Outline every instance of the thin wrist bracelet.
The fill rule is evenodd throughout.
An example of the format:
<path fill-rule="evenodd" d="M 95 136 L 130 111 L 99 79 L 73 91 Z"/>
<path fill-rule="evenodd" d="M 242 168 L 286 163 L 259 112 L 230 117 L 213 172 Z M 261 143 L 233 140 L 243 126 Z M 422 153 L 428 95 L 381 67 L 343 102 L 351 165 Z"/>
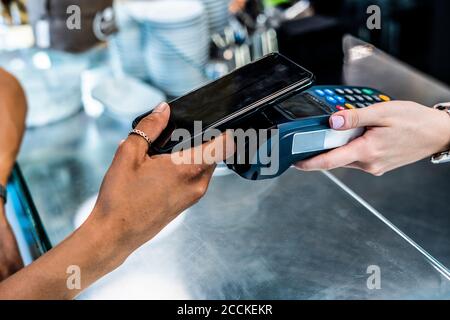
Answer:
<path fill-rule="evenodd" d="M 442 152 L 436 154 L 432 156 L 431 161 L 434 164 L 440 164 L 450 162 L 450 150 Z M 442 103 L 434 106 L 433 108 L 445 112 L 450 116 L 450 103 Z"/>
<path fill-rule="evenodd" d="M 1 197 L 4 201 L 4 204 L 6 204 L 7 200 L 7 193 L 6 188 L 2 185 L 0 183 L 0 199 Z"/>

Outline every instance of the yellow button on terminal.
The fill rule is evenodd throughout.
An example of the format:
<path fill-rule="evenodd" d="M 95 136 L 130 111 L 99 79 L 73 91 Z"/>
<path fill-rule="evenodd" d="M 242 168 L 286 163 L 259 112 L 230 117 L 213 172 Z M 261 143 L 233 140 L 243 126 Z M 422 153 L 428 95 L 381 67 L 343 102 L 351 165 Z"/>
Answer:
<path fill-rule="evenodd" d="M 385 95 L 381 95 L 383 94 L 379 95 L 379 98 L 386 102 L 389 101 L 391 101 L 391 98 Z"/>
<path fill-rule="evenodd" d="M 355 106 L 351 105 L 353 104 L 347 103 L 346 102 L 345 107 L 348 109 L 355 109 Z"/>

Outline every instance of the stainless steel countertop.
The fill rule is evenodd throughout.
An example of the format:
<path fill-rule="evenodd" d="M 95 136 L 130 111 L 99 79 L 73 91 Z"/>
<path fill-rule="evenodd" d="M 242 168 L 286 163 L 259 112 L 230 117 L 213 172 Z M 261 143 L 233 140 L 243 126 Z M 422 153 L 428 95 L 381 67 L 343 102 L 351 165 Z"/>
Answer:
<path fill-rule="evenodd" d="M 159 235 L 134 253 L 121 267 L 92 286 L 79 298 L 196 299 L 312 299 L 379 299 L 450 298 L 450 282 L 437 271 L 418 251 L 379 220 L 366 208 L 321 172 L 304 173 L 291 169 L 280 178 L 268 181 L 253 182 L 244 180 L 233 174 L 214 177 L 206 197 L 195 206 L 184 213 Z M 51 242 L 56 245 L 75 228 L 76 220 L 88 212 L 119 141 L 125 137 L 129 128 L 104 115 L 98 119 L 90 118 L 81 113 L 60 123 L 27 132 L 19 162 Z M 369 290 L 367 268 L 372 265 L 379 266 L 381 273 L 381 289 Z M 365 81 L 372 80 L 375 86 L 393 95 L 380 85 L 385 75 L 365 73 Z M 430 79 L 425 79 L 444 94 L 449 93 L 445 87 Z M 349 74 L 359 74 L 350 67 L 345 75 L 348 82 L 353 83 Z M 415 71 L 420 80 L 425 78 Z"/>

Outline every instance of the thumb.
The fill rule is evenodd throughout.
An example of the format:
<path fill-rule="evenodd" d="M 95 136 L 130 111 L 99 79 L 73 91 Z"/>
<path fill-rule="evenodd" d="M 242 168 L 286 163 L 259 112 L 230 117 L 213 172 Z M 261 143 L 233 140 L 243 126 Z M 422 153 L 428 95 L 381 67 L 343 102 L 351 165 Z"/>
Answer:
<path fill-rule="evenodd" d="M 330 118 L 329 122 L 332 129 L 339 130 L 346 130 L 354 128 L 362 127 L 381 126 L 385 126 L 384 119 L 382 112 L 382 108 L 378 108 L 376 104 L 365 108 L 345 110 L 334 113 Z"/>

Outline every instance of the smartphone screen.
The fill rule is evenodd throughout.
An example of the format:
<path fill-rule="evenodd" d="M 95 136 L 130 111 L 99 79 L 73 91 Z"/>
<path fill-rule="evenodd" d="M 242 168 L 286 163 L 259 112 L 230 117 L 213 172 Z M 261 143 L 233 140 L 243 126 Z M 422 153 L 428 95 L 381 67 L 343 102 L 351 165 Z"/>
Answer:
<path fill-rule="evenodd" d="M 271 54 L 236 70 L 229 74 L 169 103 L 171 107 L 171 114 L 168 127 L 153 144 L 154 149 L 164 151 L 171 149 L 177 142 L 170 139 L 173 130 L 179 128 L 186 129 L 193 134 L 194 121 L 202 121 L 203 130 L 214 127 L 218 127 L 238 116 L 283 96 L 292 91 L 311 84 L 313 76 L 310 72 L 280 54 Z"/>

